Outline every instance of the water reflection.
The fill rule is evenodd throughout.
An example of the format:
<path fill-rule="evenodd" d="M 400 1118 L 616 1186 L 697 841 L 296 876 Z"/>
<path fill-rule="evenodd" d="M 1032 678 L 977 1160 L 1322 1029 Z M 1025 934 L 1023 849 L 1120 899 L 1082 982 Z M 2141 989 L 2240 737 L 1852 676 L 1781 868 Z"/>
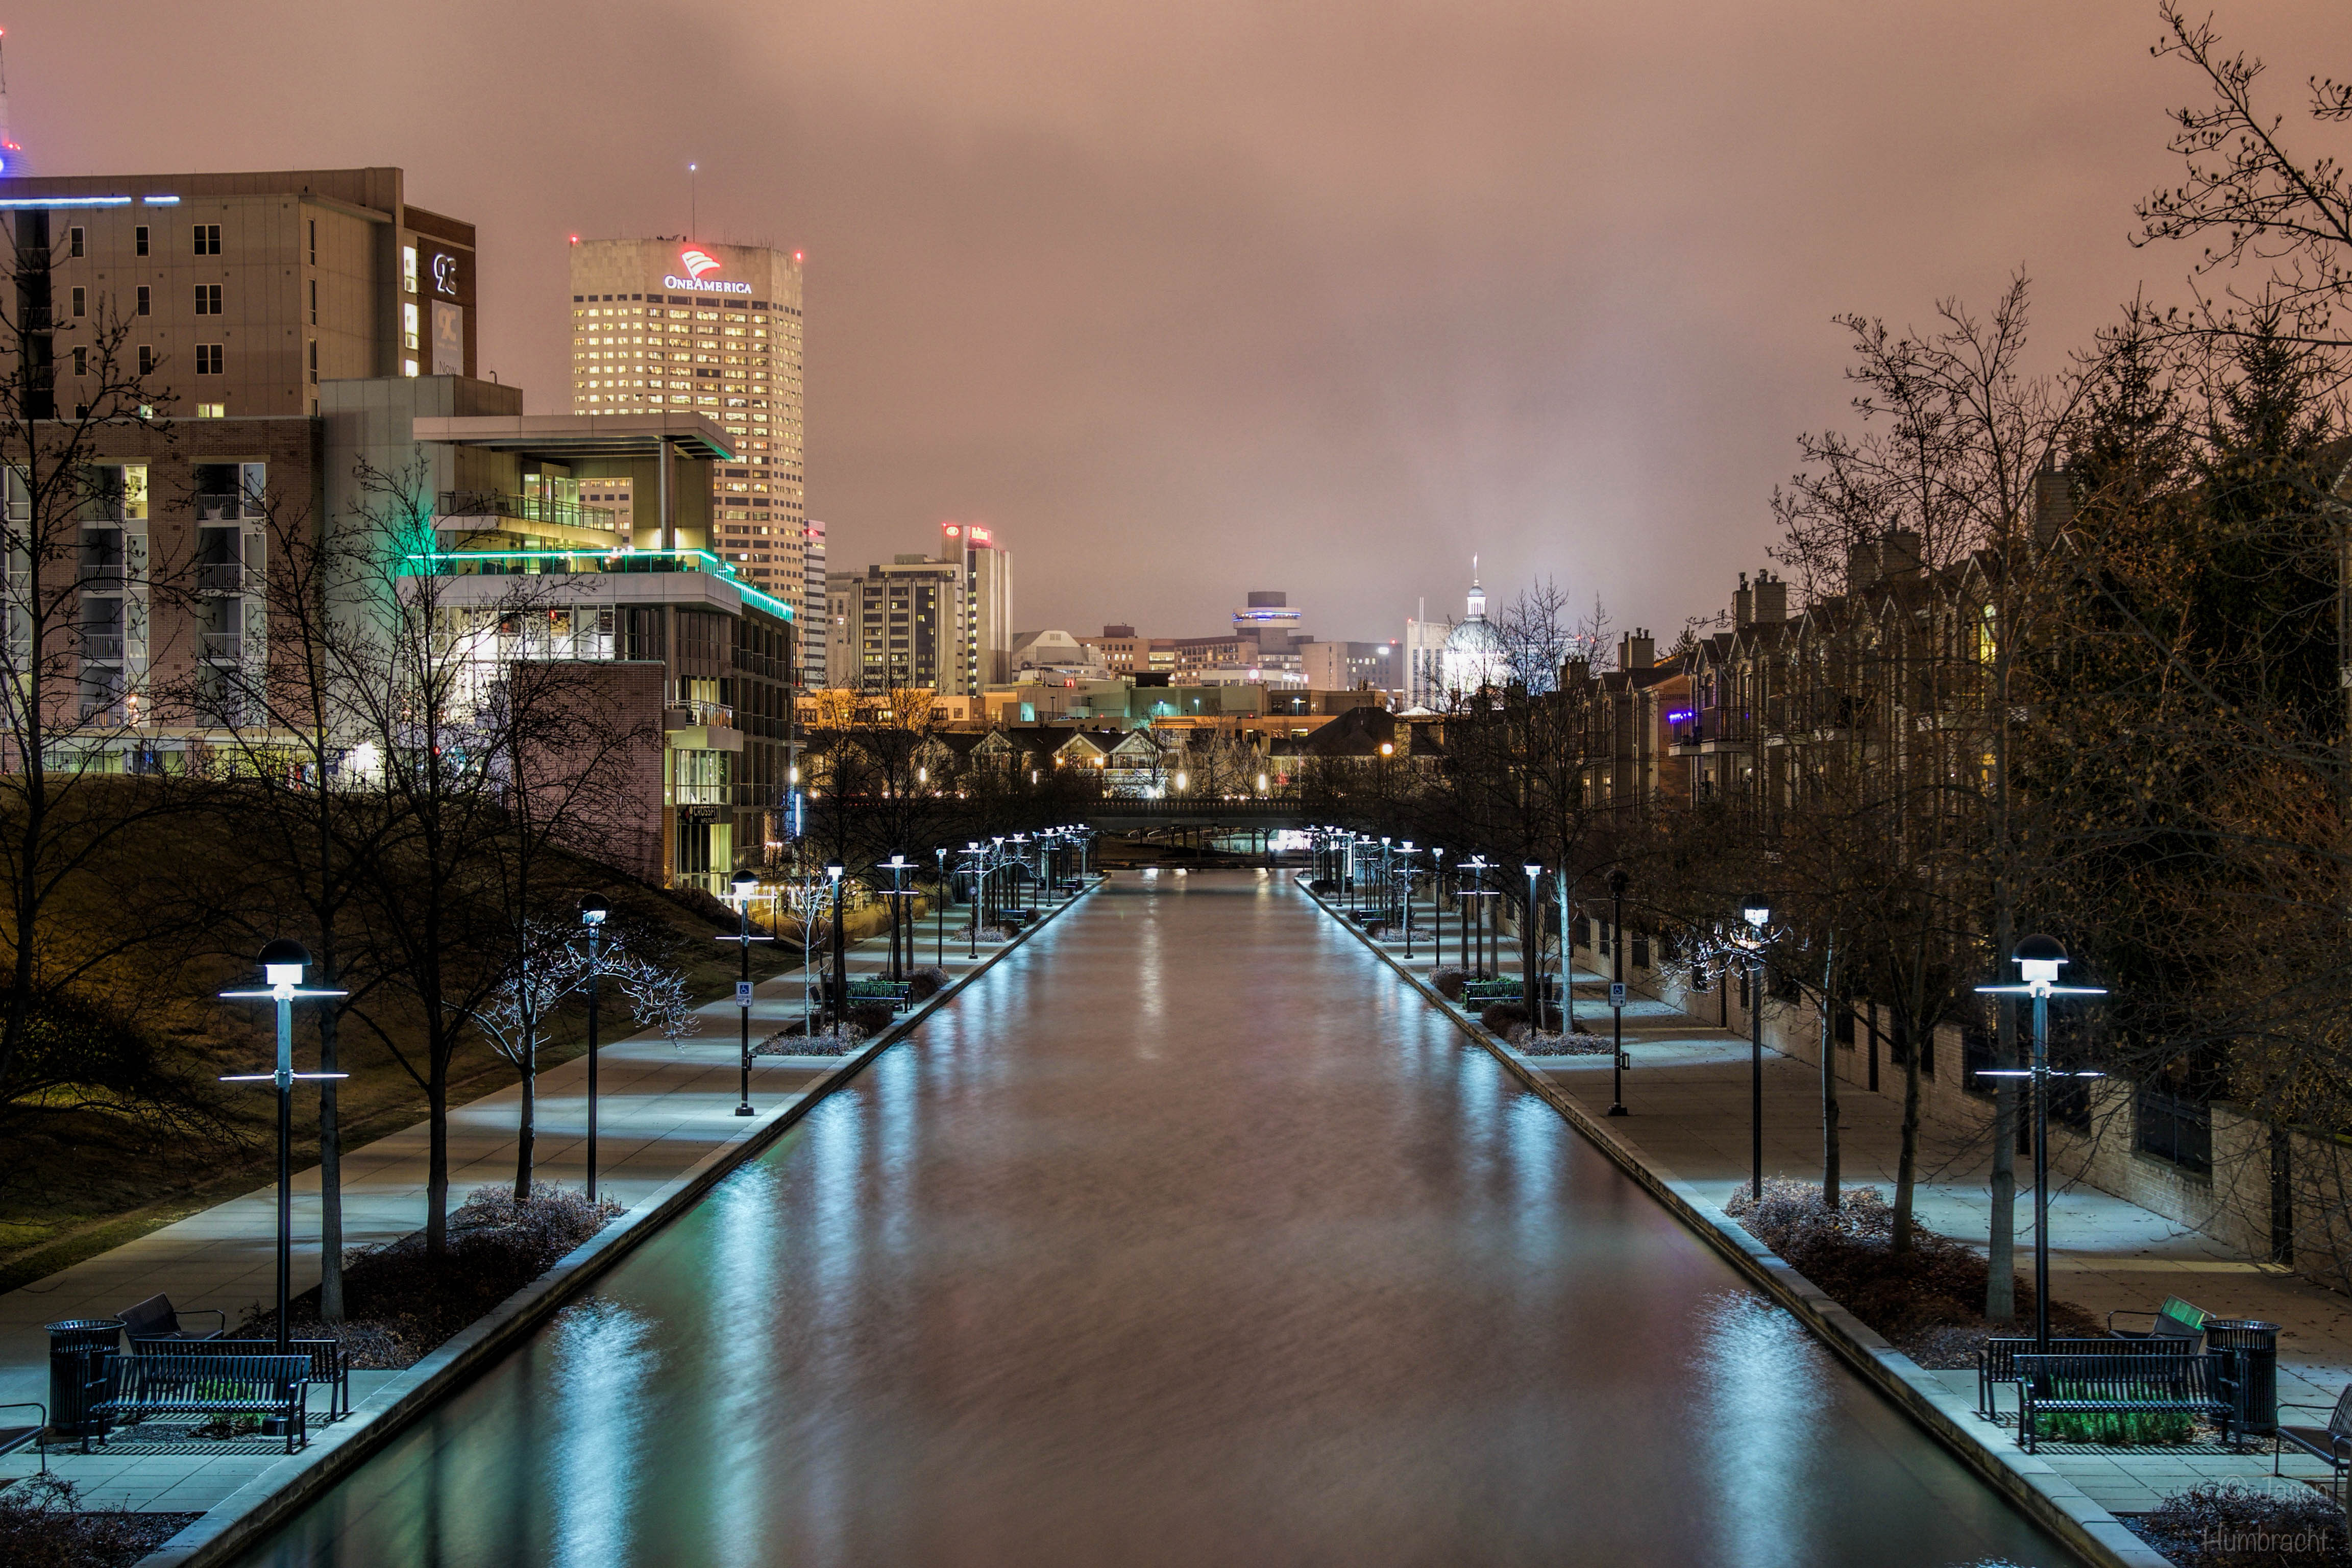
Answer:
<path fill-rule="evenodd" d="M 1728 1268 L 1284 883 L 1244 873 L 1127 881 L 1048 929 L 605 1280 L 599 1293 L 370 1462 L 250 1561 L 271 1563 L 1177 1564 L 1269 1563 L 1939 1564 L 1989 1555 L 2048 1565 L 2067 1560 L 1780 1315 L 1748 1296 Z"/>

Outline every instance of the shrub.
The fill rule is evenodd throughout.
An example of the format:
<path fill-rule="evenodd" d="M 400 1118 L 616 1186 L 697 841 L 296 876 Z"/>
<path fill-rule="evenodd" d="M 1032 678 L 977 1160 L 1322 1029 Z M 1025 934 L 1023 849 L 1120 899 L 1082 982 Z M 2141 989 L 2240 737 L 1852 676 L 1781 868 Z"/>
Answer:
<path fill-rule="evenodd" d="M 2146 1445 L 2174 1445 L 2190 1442 L 2195 1436 L 2195 1419 L 2187 1412 L 2131 1412 L 2116 1413 L 2062 1412 L 2036 1414 L 2037 1439 L 2118 1447 Z M 2055 1386 L 2063 1396 L 2067 1386 L 2062 1382 Z"/>
<path fill-rule="evenodd" d="M 1338 892 L 1338 885 L 1334 879 L 1327 878 L 1318 878 L 1310 881 L 1308 885 L 1311 891 L 1319 895 L 1332 894 Z"/>
<path fill-rule="evenodd" d="M 849 1027 L 866 1037 L 880 1034 L 891 1026 L 896 1015 L 893 1007 L 887 1002 L 859 1002 L 850 1005 L 844 1011 L 844 1020 Z"/>
<path fill-rule="evenodd" d="M 1459 967 L 1447 965 L 1433 968 L 1431 974 L 1431 984 L 1439 994 L 1449 1001 L 1460 1001 L 1467 980 L 1465 971 Z"/>
<path fill-rule="evenodd" d="M 917 1001 L 925 1000 L 936 994 L 950 982 L 951 977 L 945 970 L 935 966 L 922 966 L 913 971 L 908 977 L 911 998 Z"/>
<path fill-rule="evenodd" d="M 2273 1564 L 2308 1564 L 2319 1568 L 2352 1564 L 2352 1533 L 2347 1533 L 2346 1517 L 2327 1498 L 2299 1482 L 2261 1487 L 2227 1482 L 2203 1485 L 2166 1497 L 2156 1510 L 2126 1522 L 2180 1568 L 2268 1568 Z"/>
<path fill-rule="evenodd" d="M 132 1514 L 121 1509 L 82 1510 L 76 1484 L 54 1475 L 26 1477 L 0 1490 L 0 1561 L 15 1568 L 127 1568 L 200 1515 L 191 1513 Z"/>
<path fill-rule="evenodd" d="M 1514 1027 L 1527 1026 L 1530 1018 L 1529 1010 L 1518 1002 L 1501 1001 L 1486 1005 L 1480 1016 L 1480 1022 L 1488 1030 L 1499 1036 L 1507 1037 Z"/>

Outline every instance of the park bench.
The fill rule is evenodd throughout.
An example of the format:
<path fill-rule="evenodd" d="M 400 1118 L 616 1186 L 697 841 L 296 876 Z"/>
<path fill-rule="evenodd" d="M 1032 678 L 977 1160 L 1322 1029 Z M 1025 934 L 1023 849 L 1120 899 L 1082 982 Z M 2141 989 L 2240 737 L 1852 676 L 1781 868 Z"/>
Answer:
<path fill-rule="evenodd" d="M 1990 1336 L 1978 1352 L 1979 1416 L 1989 1421 L 1998 1421 L 1997 1388 L 2020 1382 L 2014 1361 L 2019 1354 L 2035 1353 L 2036 1339 L 2032 1335 L 1999 1336 Z M 2153 1356 L 2189 1354 L 2195 1349 L 2193 1342 L 2171 1338 L 2147 1340 L 2052 1338 L 2051 1353 L 2115 1357 L 2127 1360 Z"/>
<path fill-rule="evenodd" d="M 228 1415 L 251 1414 L 276 1417 L 283 1423 L 288 1454 L 307 1442 L 307 1397 L 312 1364 L 309 1355 L 237 1355 L 182 1351 L 153 1351 L 100 1356 L 87 1407 L 93 1420 L 81 1440 L 84 1454 L 89 1451 L 90 1432 L 112 1421 L 132 1423 L 157 1415 Z"/>
<path fill-rule="evenodd" d="M 2138 1341 L 2153 1339 L 2168 1339 L 2194 1342 L 2202 1337 L 2204 1324 L 2210 1315 L 2176 1297 L 2168 1297 L 2153 1313 L 2133 1310 L 2118 1310 L 2108 1314 L 2107 1323 L 2110 1333 L 2121 1339 Z M 2140 1331 L 2118 1329 L 2113 1321 L 2116 1316 L 2143 1316 L 2152 1318 L 2150 1328 Z"/>
<path fill-rule="evenodd" d="M 1465 1009 L 1474 1009 L 1482 1005 L 1498 1002 L 1516 1002 L 1521 999 L 1522 987 L 1518 981 L 1510 979 L 1471 979 L 1465 982 L 1461 1001 Z"/>
<path fill-rule="evenodd" d="M 894 1011 L 904 1010 L 911 1005 L 911 987 L 908 982 L 884 979 L 853 978 L 848 982 L 847 997 L 850 1003 L 882 1001 L 889 1003 Z"/>
<path fill-rule="evenodd" d="M 157 1294 L 115 1314 L 123 1324 L 127 1337 L 134 1346 L 148 1342 L 173 1343 L 205 1342 L 219 1338 L 226 1330 L 226 1314 L 218 1310 L 191 1309 L 194 1312 L 207 1312 L 218 1318 L 220 1325 L 208 1331 L 196 1331 L 181 1327 L 178 1313 L 167 1295 Z"/>
<path fill-rule="evenodd" d="M 2030 1452 L 2035 1451 L 2039 1416 L 2044 1414 L 2184 1414 L 2211 1419 L 2222 1427 L 2225 1442 L 2236 1446 L 2236 1391 L 2226 1358 L 2196 1354 L 2152 1355 L 2136 1358 L 2102 1354 L 2020 1352 L 2012 1358 L 2021 1392 L 2019 1443 Z"/>
<path fill-rule="evenodd" d="M 328 1417 L 330 1423 L 350 1414 L 349 1361 L 340 1342 L 331 1338 L 293 1338 L 289 1340 L 289 1353 L 309 1358 L 308 1382 L 328 1390 L 330 1405 Z M 173 1353 L 246 1355 L 275 1353 L 275 1338 L 212 1340 L 168 1347 Z"/>
<path fill-rule="evenodd" d="M 2340 1491 L 2345 1475 L 2352 1469 L 2352 1384 L 2348 1384 L 2336 1402 L 2325 1426 L 2313 1426 L 2282 1424 L 2274 1428 L 2273 1475 L 2280 1474 L 2280 1460 L 2284 1447 L 2291 1444 L 2305 1453 L 2330 1465 L 2334 1482 Z M 2288 1408 L 2317 1408 L 2289 1405 Z"/>

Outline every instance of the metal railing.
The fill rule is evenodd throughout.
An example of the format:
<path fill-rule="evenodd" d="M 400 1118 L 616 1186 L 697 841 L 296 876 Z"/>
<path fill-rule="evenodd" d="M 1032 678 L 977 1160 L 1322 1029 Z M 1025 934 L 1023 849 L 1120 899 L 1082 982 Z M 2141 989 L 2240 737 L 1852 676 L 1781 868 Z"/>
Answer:
<path fill-rule="evenodd" d="M 677 727 L 715 726 L 732 728 L 735 724 L 734 710 L 729 705 L 698 700 L 672 702 L 668 711 Z"/>
<path fill-rule="evenodd" d="M 201 640 L 203 656 L 207 658 L 226 659 L 242 658 L 242 633 L 234 631 L 208 631 L 202 634 Z"/>
<path fill-rule="evenodd" d="M 614 531 L 616 526 L 616 514 L 612 509 L 588 506 L 530 494 L 445 491 L 436 498 L 436 513 L 443 518 L 490 516 L 519 521 L 542 522 L 564 527 Z"/>
<path fill-rule="evenodd" d="M 200 593 L 240 594 L 245 591 L 245 569 L 240 563 L 200 564 L 197 569 L 197 588 Z"/>
<path fill-rule="evenodd" d="M 84 633 L 81 637 L 81 658 L 88 661 L 120 661 L 124 656 L 124 637 L 119 634 L 99 634 Z"/>

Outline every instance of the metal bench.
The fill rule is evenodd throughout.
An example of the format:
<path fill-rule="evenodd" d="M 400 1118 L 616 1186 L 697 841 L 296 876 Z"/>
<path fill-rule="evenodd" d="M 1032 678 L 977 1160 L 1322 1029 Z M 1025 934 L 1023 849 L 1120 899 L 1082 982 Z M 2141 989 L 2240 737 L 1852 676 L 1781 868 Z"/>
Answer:
<path fill-rule="evenodd" d="M 2352 1384 L 2348 1384 L 2337 1400 L 2325 1426 L 2314 1426 L 2282 1424 L 2273 1428 L 2273 1474 L 2278 1476 L 2284 1447 L 2291 1444 L 2304 1452 L 2330 1465 L 2332 1483 L 2341 1495 L 2345 1475 L 2352 1469 Z M 2313 1409 L 2316 1406 L 2287 1405 L 2291 1408 Z"/>
<path fill-rule="evenodd" d="M 1977 1355 L 1979 1418 L 1998 1422 L 1997 1391 L 2000 1385 L 2019 1383 L 2014 1359 L 2020 1354 L 2035 1353 L 2036 1341 L 2033 1336 L 1990 1336 Z M 2053 1338 L 2049 1342 L 2053 1354 L 2089 1355 L 2129 1359 L 2192 1353 L 2194 1342 L 2177 1339 L 2137 1340 Z"/>
<path fill-rule="evenodd" d="M 351 1413 L 348 1359 L 340 1342 L 330 1338 L 293 1338 L 289 1341 L 289 1352 L 309 1358 L 308 1382 L 329 1390 L 330 1401 L 328 1418 L 331 1423 Z M 172 1353 L 252 1355 L 275 1352 L 275 1338 L 242 1340 L 214 1340 L 169 1347 Z"/>
<path fill-rule="evenodd" d="M 2021 1393 L 2019 1443 L 2031 1453 L 2036 1449 L 2038 1417 L 2044 1414 L 2152 1414 L 2180 1413 L 2209 1417 L 2221 1426 L 2226 1443 L 2237 1445 L 2235 1386 L 2225 1358 L 2196 1354 L 2155 1355 L 2135 1358 L 2108 1355 L 2021 1352 L 2012 1357 Z"/>
<path fill-rule="evenodd" d="M 101 1356 L 88 1407 L 97 1427 L 117 1419 L 127 1423 L 163 1415 L 258 1415 L 276 1417 L 283 1423 L 288 1454 L 307 1444 L 307 1396 L 312 1363 L 308 1355 L 242 1355 L 171 1351 Z M 89 1431 L 86 1427 L 81 1451 L 89 1452 Z"/>
<path fill-rule="evenodd" d="M 178 1313 L 167 1295 L 157 1294 L 115 1314 L 123 1324 L 125 1332 L 134 1347 L 143 1342 L 194 1342 L 218 1339 L 226 1331 L 226 1313 L 218 1310 L 191 1309 L 191 1312 L 208 1313 L 220 1321 L 218 1326 L 209 1331 L 199 1332 L 181 1327 Z"/>
<path fill-rule="evenodd" d="M 904 1010 L 911 1005 L 911 987 L 908 982 L 877 979 L 853 979 L 848 982 L 847 997 L 851 1004 L 866 1001 L 887 1001 L 895 1011 Z"/>
<path fill-rule="evenodd" d="M 1500 979 L 1472 979 L 1465 982 L 1461 1003 L 1467 1009 L 1482 1004 L 1499 1002 L 1516 1002 L 1521 999 L 1522 988 L 1519 981 Z"/>
<path fill-rule="evenodd" d="M 2211 1315 L 2176 1297 L 2168 1297 L 2153 1313 L 2134 1310 L 2118 1310 L 2108 1314 L 2107 1324 L 2110 1333 L 2120 1339 L 2141 1341 L 2152 1339 L 2168 1339 L 2193 1342 L 2202 1337 L 2204 1323 Z M 2152 1318 L 2150 1328 L 2139 1331 L 2118 1329 L 2113 1321 L 2118 1316 L 2139 1316 Z"/>

